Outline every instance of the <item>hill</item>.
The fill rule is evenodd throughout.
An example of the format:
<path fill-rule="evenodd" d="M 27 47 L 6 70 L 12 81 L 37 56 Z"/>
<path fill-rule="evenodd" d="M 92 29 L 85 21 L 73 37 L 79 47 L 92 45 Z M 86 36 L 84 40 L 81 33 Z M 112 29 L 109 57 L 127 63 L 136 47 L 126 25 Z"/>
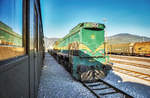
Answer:
<path fill-rule="evenodd" d="M 107 40 L 108 43 L 113 44 L 126 43 L 133 42 L 137 42 L 150 41 L 150 38 L 144 36 L 140 36 L 126 33 L 122 33 L 118 34 L 108 37 Z"/>

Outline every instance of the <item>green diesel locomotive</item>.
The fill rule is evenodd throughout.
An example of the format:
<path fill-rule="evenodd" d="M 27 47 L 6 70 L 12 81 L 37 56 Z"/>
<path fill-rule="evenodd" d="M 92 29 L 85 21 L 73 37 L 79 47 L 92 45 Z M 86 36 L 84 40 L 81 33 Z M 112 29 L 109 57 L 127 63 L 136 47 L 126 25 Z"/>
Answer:
<path fill-rule="evenodd" d="M 107 72 L 106 72 L 105 68 L 106 65 L 109 61 L 109 57 L 105 54 L 105 44 L 104 31 L 105 25 L 103 24 L 88 22 L 84 22 L 86 23 L 81 23 L 79 24 L 71 30 L 69 34 L 67 34 L 64 38 L 60 39 L 54 43 L 53 48 L 53 49 L 51 52 L 51 53 L 61 64 L 65 64 L 64 65 L 71 73 L 75 79 L 85 81 L 90 81 L 97 80 L 105 76 Z"/>

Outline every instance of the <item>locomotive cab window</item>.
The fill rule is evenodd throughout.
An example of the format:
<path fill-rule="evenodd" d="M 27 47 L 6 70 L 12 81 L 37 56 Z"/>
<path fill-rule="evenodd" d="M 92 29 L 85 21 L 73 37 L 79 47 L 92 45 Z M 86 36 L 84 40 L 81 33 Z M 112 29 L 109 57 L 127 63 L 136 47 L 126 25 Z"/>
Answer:
<path fill-rule="evenodd" d="M 0 5 L 0 61 L 5 60 L 7 59 L 16 57 L 25 54 L 25 50 L 23 46 L 23 0 L 1 0 Z"/>
<path fill-rule="evenodd" d="M 85 28 L 84 29 L 89 30 L 100 31 L 104 29 L 99 28 Z"/>

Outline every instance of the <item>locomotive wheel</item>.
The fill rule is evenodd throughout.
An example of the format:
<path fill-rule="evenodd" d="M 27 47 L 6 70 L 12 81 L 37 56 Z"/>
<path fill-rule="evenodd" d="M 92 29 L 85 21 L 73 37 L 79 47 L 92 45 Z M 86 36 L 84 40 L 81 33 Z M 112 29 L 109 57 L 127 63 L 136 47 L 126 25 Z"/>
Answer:
<path fill-rule="evenodd" d="M 72 57 L 69 57 L 69 63 L 68 68 L 69 72 L 73 73 L 72 72 L 72 64 L 73 66 L 72 61 Z"/>
<path fill-rule="evenodd" d="M 73 64 L 71 64 L 71 68 L 70 69 L 72 75 L 73 72 Z"/>
<path fill-rule="evenodd" d="M 72 72 L 72 61 L 73 49 L 72 51 L 73 47 L 74 46 L 70 45 L 69 50 L 69 60 L 68 69 L 71 74 Z"/>
<path fill-rule="evenodd" d="M 72 67 L 72 63 L 69 63 L 69 65 L 68 69 L 71 74 L 72 74 L 73 70 Z"/>

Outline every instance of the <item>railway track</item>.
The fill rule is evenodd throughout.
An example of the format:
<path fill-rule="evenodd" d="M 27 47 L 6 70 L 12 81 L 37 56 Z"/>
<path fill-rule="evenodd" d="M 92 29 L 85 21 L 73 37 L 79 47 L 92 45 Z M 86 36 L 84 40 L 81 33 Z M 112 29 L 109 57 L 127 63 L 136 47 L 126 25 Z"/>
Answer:
<path fill-rule="evenodd" d="M 99 80 L 95 82 L 82 82 L 81 80 L 81 82 L 83 85 L 84 86 L 92 92 L 97 98 L 101 98 L 105 97 L 106 98 L 106 97 L 111 98 L 109 97 L 114 98 L 133 98 L 133 97 L 127 94 L 121 90 L 120 90 L 117 88 L 113 86 L 102 80 Z"/>
<path fill-rule="evenodd" d="M 141 61 L 145 62 L 150 63 L 150 58 L 146 57 L 145 58 L 143 57 L 130 56 L 126 56 L 116 55 L 110 55 L 111 58 L 121 59 L 128 60 Z"/>
<path fill-rule="evenodd" d="M 119 65 L 113 66 L 112 65 L 112 69 L 116 72 L 118 72 L 129 76 L 136 77 L 136 78 L 144 80 L 150 82 L 150 74 L 146 72 L 150 69 L 150 65 L 145 65 L 149 63 L 150 63 L 150 58 L 136 57 L 125 56 L 111 55 L 112 60 L 109 61 L 114 63 L 114 65 L 117 64 L 121 64 L 118 66 Z M 136 69 L 131 69 L 133 68 L 132 66 L 130 70 L 129 68 L 123 68 L 120 66 L 124 66 L 122 65 L 134 66 L 135 68 Z M 138 70 L 140 69 L 138 68 L 142 68 L 141 71 L 136 71 Z M 137 63 L 139 62 L 144 62 L 142 63 Z M 130 62 L 130 61 L 134 61 L 135 62 Z M 145 68 L 146 70 L 143 69 Z"/>
<path fill-rule="evenodd" d="M 126 64 L 132 66 L 134 66 L 142 68 L 150 69 L 150 66 L 148 65 L 143 64 L 139 64 L 135 63 L 122 61 L 110 60 L 110 62 L 121 64 Z"/>
<path fill-rule="evenodd" d="M 146 74 L 134 71 L 122 68 L 114 66 L 112 67 L 114 71 L 115 70 L 117 72 L 128 75 L 129 76 L 135 77 L 140 79 L 145 80 L 150 82 L 150 75 L 148 74 Z"/>

